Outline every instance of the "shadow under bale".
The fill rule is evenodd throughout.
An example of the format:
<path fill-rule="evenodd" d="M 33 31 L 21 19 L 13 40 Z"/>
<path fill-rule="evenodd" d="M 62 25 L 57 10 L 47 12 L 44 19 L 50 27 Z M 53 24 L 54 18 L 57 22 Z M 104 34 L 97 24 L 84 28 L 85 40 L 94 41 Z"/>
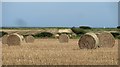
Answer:
<path fill-rule="evenodd" d="M 83 35 L 82 35 L 79 40 L 78 43 L 78 44 L 81 49 L 85 49 L 85 48 L 89 49 L 93 49 L 97 48 L 99 44 L 99 40 L 96 34 L 94 33 L 87 33 Z"/>

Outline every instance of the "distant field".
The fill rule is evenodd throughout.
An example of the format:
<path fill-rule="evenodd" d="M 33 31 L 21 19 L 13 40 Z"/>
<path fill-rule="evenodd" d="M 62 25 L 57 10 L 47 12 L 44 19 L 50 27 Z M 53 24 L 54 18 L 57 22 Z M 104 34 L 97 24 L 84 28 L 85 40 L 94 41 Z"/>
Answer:
<path fill-rule="evenodd" d="M 3 31 L 8 33 L 17 32 L 15 33 L 25 34 L 23 35 L 27 34 L 31 34 L 43 32 L 49 32 L 54 34 L 58 33 L 58 30 L 61 29 L 72 29 L 69 27 L 47 27 L 43 28 L 6 28 L 0 29 L 0 31 Z M 91 29 L 82 29 L 82 33 L 84 31 L 89 32 L 93 32 L 104 31 L 115 32 L 120 31 L 119 29 L 115 28 L 93 28 Z M 72 32 L 72 34 L 73 34 L 73 33 Z"/>
<path fill-rule="evenodd" d="M 44 29 L 70 29 L 70 27 L 25 27 L 21 28 L 17 27 L 6 27 L 4 28 L 0 28 L 0 29 L 7 30 L 31 30 Z"/>
<path fill-rule="evenodd" d="M 44 29 L 69 29 L 73 27 L 43 27 L 39 28 L 35 27 L 36 28 L 32 27 L 34 28 L 31 27 L 29 28 L 0 28 L 2 30 L 35 30 L 39 29 L 37 30 Z M 116 28 L 93 28 L 90 30 L 105 30 L 109 31 L 114 30 L 120 30 Z"/>
<path fill-rule="evenodd" d="M 22 42 L 24 43 L 20 46 L 10 46 L 10 47 L 6 45 L 3 44 L 2 47 L 2 57 L 3 65 L 35 65 L 33 64 L 38 65 L 117 65 L 118 63 L 118 40 L 116 40 L 116 43 L 114 47 L 112 48 L 101 48 L 89 50 L 85 49 L 79 49 L 77 42 L 78 42 L 78 39 L 70 39 L 69 43 L 58 43 L 60 42 L 56 39 L 36 39 L 34 43 L 30 44 Z"/>

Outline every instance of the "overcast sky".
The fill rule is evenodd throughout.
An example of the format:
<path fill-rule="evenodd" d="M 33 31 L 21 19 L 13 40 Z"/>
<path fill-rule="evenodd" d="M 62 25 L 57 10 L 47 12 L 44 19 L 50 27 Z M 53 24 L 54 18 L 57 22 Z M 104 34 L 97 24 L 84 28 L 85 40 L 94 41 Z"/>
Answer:
<path fill-rule="evenodd" d="M 2 26 L 19 27 L 17 26 L 26 27 L 67 27 L 80 26 L 85 25 L 95 27 L 116 27 L 118 24 L 118 3 L 116 2 L 3 2 L 2 5 L 2 17 L 3 21 Z"/>

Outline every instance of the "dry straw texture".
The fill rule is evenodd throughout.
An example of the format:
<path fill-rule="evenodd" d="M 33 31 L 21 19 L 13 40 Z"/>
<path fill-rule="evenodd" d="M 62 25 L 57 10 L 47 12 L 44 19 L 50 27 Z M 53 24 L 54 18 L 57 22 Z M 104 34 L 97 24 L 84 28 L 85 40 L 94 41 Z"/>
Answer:
<path fill-rule="evenodd" d="M 87 34 L 82 35 L 80 39 L 79 40 L 78 44 L 81 49 L 85 48 L 90 49 L 97 48 L 99 44 L 99 40 L 96 34 L 94 33 L 85 33 Z"/>
<path fill-rule="evenodd" d="M 25 39 L 23 35 L 20 35 L 21 38 L 23 43 L 25 43 Z"/>
<path fill-rule="evenodd" d="M 2 38 L 2 44 L 7 44 L 7 39 L 9 35 L 4 35 Z"/>
<path fill-rule="evenodd" d="M 29 35 L 30 36 L 26 36 L 25 39 L 26 43 L 33 43 L 35 39 L 34 38 L 33 36 Z"/>
<path fill-rule="evenodd" d="M 112 34 L 108 32 L 100 32 L 98 33 L 97 34 L 97 35 L 99 39 L 100 43 L 99 42 L 100 46 L 101 47 L 113 47 L 115 44 L 115 40 Z"/>
<path fill-rule="evenodd" d="M 62 43 L 68 43 L 69 40 L 69 36 L 66 34 L 61 34 L 59 37 L 59 42 Z"/>
<path fill-rule="evenodd" d="M 23 35 L 20 35 L 23 42 L 24 38 Z"/>
<path fill-rule="evenodd" d="M 57 39 L 36 39 L 34 43 L 28 45 L 27 43 L 22 44 L 21 46 L 9 47 L 5 45 L 2 46 L 2 64 L 5 65 L 118 65 L 118 48 L 117 43 L 119 42 L 116 42 L 116 45 L 112 48 L 101 48 L 93 50 L 81 49 L 81 51 L 77 45 L 76 45 L 78 41 L 78 39 L 70 39 L 68 43 L 65 43 L 65 45 L 60 43 L 59 42 Z"/>
<path fill-rule="evenodd" d="M 20 35 L 16 33 L 12 33 L 14 34 L 10 34 L 7 39 L 7 43 L 9 46 L 16 45 L 21 45 L 22 43 L 22 39 Z"/>

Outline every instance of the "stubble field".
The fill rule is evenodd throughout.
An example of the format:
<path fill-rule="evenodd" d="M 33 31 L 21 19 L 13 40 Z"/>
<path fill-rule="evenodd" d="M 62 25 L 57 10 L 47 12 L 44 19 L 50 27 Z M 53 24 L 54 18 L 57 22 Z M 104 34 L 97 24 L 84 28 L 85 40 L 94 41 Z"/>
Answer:
<path fill-rule="evenodd" d="M 78 43 L 78 39 L 70 39 L 68 43 L 58 43 L 60 42 L 56 39 L 36 39 L 34 43 L 28 43 L 22 42 L 24 43 L 20 46 L 8 46 L 4 44 L 2 46 L 2 61 L 3 65 L 117 65 L 118 59 L 118 40 L 116 40 L 116 43 L 114 47 L 112 48 L 105 48 L 89 49 L 79 49 L 79 47 L 77 43 Z"/>

